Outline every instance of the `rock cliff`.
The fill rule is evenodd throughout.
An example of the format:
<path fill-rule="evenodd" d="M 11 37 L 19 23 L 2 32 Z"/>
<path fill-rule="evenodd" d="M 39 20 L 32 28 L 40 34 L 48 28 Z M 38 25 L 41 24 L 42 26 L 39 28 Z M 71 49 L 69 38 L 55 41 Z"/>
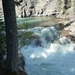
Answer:
<path fill-rule="evenodd" d="M 53 14 L 55 14 L 55 12 L 57 8 L 57 3 L 56 5 L 57 1 L 55 0 L 18 0 L 17 2 L 21 3 L 18 5 L 16 5 L 16 11 L 17 15 L 16 13 L 17 17 L 21 17 L 32 16 L 49 16 Z"/>
<path fill-rule="evenodd" d="M 75 2 L 74 0 L 15 0 L 16 15 L 16 17 L 20 17 L 35 16 L 49 16 L 53 15 L 57 17 L 63 18 L 67 18 L 67 19 L 71 17 L 74 17 L 75 14 L 74 13 L 75 11 L 74 10 L 75 6 L 74 8 Z M 1 4 L 2 6 L 1 2 L 2 4 L 1 0 L 0 1 L 0 17 L 3 17 L 2 7 Z"/>
<path fill-rule="evenodd" d="M 3 12 L 2 5 L 2 1 L 0 0 L 0 18 L 4 17 L 3 16 Z"/>

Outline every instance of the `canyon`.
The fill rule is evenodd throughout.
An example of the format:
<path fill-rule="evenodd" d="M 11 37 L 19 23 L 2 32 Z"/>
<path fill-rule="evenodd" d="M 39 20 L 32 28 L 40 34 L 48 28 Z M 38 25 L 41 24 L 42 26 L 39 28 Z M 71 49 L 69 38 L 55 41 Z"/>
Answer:
<path fill-rule="evenodd" d="M 16 16 L 17 18 L 21 18 L 22 16 L 22 18 L 26 17 L 37 16 L 56 16 L 56 18 L 60 18 L 71 19 L 72 18 L 73 20 L 75 16 L 74 12 L 75 14 L 75 9 L 74 11 L 75 6 L 73 5 L 75 5 L 75 1 L 73 0 L 16 0 L 13 2 L 15 2 Z M 0 18 L 4 17 L 3 16 L 2 3 L 2 1 L 0 0 L 0 1 Z"/>

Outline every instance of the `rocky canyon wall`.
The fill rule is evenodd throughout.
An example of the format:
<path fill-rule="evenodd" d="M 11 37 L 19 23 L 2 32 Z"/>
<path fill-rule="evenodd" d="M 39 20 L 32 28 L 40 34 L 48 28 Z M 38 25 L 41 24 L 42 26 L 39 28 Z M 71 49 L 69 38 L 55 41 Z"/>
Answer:
<path fill-rule="evenodd" d="M 37 16 L 49 16 L 54 15 L 54 16 L 62 18 L 62 17 L 65 18 L 70 18 L 75 11 L 74 12 L 75 4 L 75 0 L 15 0 L 16 15 L 16 17 L 22 17 Z M 0 18 L 3 17 L 2 7 L 2 3 L 1 0 L 0 1 Z"/>
<path fill-rule="evenodd" d="M 21 0 L 16 1 L 21 3 L 18 5 L 16 5 L 16 13 L 18 14 L 15 14 L 19 17 L 33 16 L 50 16 L 52 14 L 55 14 L 56 8 L 57 10 L 57 3 L 56 5 L 57 1 L 55 0 L 22 0 L 22 2 L 19 1 Z M 54 12 L 54 13 L 53 13 L 53 12 Z"/>

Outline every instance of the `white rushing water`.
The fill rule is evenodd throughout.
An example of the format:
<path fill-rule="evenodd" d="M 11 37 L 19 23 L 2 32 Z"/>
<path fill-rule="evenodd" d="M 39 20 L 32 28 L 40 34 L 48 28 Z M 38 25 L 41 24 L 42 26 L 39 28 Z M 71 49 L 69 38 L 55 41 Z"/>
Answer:
<path fill-rule="evenodd" d="M 47 27 L 45 28 L 41 27 L 37 27 L 39 28 L 34 28 L 30 30 L 35 33 L 33 34 L 35 35 L 39 38 L 34 39 L 28 47 L 27 46 L 27 49 L 25 45 L 22 49 L 21 47 L 21 52 L 25 58 L 25 63 L 26 63 L 25 67 L 25 71 L 26 71 L 28 75 L 75 75 L 75 53 L 74 48 L 75 50 L 75 45 L 68 39 L 64 37 L 61 37 L 58 32 L 54 27 Z"/>

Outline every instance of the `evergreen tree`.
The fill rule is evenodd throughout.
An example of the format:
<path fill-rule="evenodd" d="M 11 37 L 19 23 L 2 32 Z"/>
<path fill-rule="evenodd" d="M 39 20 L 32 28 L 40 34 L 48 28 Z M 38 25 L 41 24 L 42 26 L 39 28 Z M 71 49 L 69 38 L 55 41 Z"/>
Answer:
<path fill-rule="evenodd" d="M 2 0 L 3 5 L 4 17 L 5 22 L 6 34 L 6 44 L 7 48 L 6 46 L 7 50 L 7 55 L 6 66 L 6 70 L 12 72 L 17 72 L 18 70 L 18 45 L 17 32 L 16 18 L 15 15 L 15 9 L 14 0 Z"/>

